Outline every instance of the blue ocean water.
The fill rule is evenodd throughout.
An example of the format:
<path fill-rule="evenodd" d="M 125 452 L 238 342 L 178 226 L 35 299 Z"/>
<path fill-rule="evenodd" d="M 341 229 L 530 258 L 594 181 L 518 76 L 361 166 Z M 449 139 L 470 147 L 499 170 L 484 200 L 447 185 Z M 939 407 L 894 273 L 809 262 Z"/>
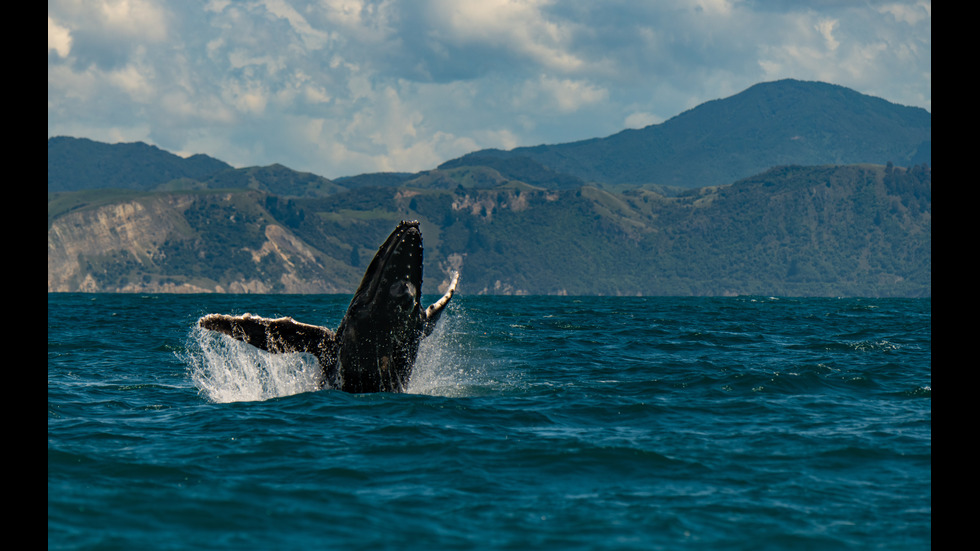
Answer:
<path fill-rule="evenodd" d="M 48 549 L 732 549 L 922 550 L 931 548 L 931 299 L 504 297 L 457 296 L 435 334 L 425 341 L 408 394 L 353 395 L 331 390 L 311 393 L 313 361 L 303 355 L 273 356 L 193 327 L 198 317 L 209 312 L 291 316 L 300 321 L 336 327 L 349 296 L 48 294 Z"/>

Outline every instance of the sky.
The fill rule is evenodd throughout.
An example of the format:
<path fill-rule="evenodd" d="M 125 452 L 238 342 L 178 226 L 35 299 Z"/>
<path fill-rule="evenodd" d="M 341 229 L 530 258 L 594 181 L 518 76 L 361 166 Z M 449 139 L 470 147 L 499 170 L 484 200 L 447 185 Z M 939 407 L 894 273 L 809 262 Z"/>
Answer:
<path fill-rule="evenodd" d="M 822 0 L 400 0 L 48 0 L 48 135 L 81 137 L 109 143 L 142 141 L 180 155 L 206 154 L 238 167 L 278 164 L 330 178 L 373 172 L 418 172 L 476 150 L 561 143 L 611 135 L 622 130 L 658 124 L 704 102 L 734 95 L 757 83 L 789 78 L 833 83 L 900 104 L 931 109 L 931 0 Z"/>

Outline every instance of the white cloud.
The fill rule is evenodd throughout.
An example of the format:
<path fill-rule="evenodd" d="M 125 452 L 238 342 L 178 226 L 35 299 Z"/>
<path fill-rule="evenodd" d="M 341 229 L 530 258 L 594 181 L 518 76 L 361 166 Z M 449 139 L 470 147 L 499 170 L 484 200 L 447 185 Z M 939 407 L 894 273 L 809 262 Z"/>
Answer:
<path fill-rule="evenodd" d="M 548 111 L 555 110 L 565 113 L 573 113 L 586 106 L 607 100 L 609 96 L 608 91 L 585 80 L 562 79 L 541 75 L 535 80 L 525 82 L 523 92 L 516 100 L 520 107 L 527 107 L 534 110 L 543 110 Z"/>
<path fill-rule="evenodd" d="M 155 100 L 155 91 L 152 82 L 154 78 L 152 67 L 142 67 L 135 64 L 130 64 L 104 74 L 106 81 L 127 94 L 133 101 L 145 104 Z"/>
<path fill-rule="evenodd" d="M 267 94 L 260 85 L 248 86 L 236 82 L 230 84 L 225 90 L 224 100 L 226 104 L 234 106 L 239 112 L 255 114 L 262 114 L 265 110 L 268 99 Z"/>
<path fill-rule="evenodd" d="M 68 56 L 71 50 L 71 46 L 72 40 L 70 32 L 68 28 L 59 25 L 50 17 L 48 17 L 48 50 L 54 50 L 60 57 L 64 58 Z"/>
<path fill-rule="evenodd" d="M 322 3 L 326 11 L 326 16 L 332 21 L 346 27 L 357 28 L 364 26 L 365 2 L 358 0 L 324 0 Z"/>
<path fill-rule="evenodd" d="M 48 134 L 146 141 L 172 151 L 205 153 L 239 166 L 277 163 L 331 177 L 381 170 L 411 171 L 425 169 L 476 149 L 552 143 L 609 135 L 623 128 L 658 123 L 700 103 L 734 94 L 760 81 L 790 77 L 833 82 L 908 105 L 931 105 L 931 3 L 917 0 L 864 4 L 680 0 L 668 3 L 520 0 L 279 0 L 184 2 L 157 0 L 49 0 Z"/>
<path fill-rule="evenodd" d="M 897 20 L 912 25 L 916 25 L 925 20 L 931 19 L 931 2 L 922 0 L 910 4 L 898 2 L 881 5 L 877 8 L 880 13 L 886 13 L 892 16 Z"/>
<path fill-rule="evenodd" d="M 271 13 L 279 17 L 288 21 L 291 26 L 301 38 L 306 49 L 309 50 L 319 50 L 326 46 L 329 40 L 329 33 L 321 31 L 312 27 L 305 18 L 284 0 L 265 0 L 265 7 Z"/>
<path fill-rule="evenodd" d="M 105 24 L 103 28 L 126 36 L 137 37 L 145 41 L 160 41 L 167 38 L 168 21 L 169 17 L 167 11 L 150 0 L 104 0 L 98 3 L 98 12 L 104 20 Z"/>
<path fill-rule="evenodd" d="M 711 15 L 718 16 L 730 16 L 733 8 L 731 0 L 697 0 L 696 4 L 699 9 Z"/>
<path fill-rule="evenodd" d="M 483 46 L 531 61 L 545 69 L 562 72 L 572 72 L 585 66 L 585 61 L 570 51 L 570 44 L 573 31 L 579 24 L 573 21 L 550 17 L 544 10 L 551 2 L 536 0 L 525 1 L 505 0 L 446 0 L 433 3 L 433 35 L 452 45 L 461 46 Z"/>
<path fill-rule="evenodd" d="M 831 51 L 835 50 L 839 47 L 840 43 L 834 38 L 833 34 L 835 29 L 838 25 L 838 21 L 835 19 L 821 19 L 816 23 L 816 28 L 824 39 L 827 47 Z"/>
<path fill-rule="evenodd" d="M 651 113 L 645 112 L 632 112 L 624 119 L 624 127 L 627 128 L 636 129 L 643 128 L 650 125 L 657 124 L 664 121 L 662 119 Z"/>

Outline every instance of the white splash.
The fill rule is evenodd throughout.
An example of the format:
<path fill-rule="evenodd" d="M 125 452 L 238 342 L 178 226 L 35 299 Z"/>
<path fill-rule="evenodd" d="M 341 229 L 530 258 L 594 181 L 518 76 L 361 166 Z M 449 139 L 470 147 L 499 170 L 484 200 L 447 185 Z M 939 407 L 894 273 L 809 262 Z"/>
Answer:
<path fill-rule="evenodd" d="M 322 373 L 315 356 L 308 354 L 271 354 L 216 332 L 195 327 L 190 333 L 185 351 L 177 355 L 188 365 L 192 381 L 202 396 L 215 403 L 258 401 L 317 390 Z M 485 373 L 469 362 L 461 344 L 460 324 L 461 308 L 450 304 L 451 310 L 442 317 L 435 331 L 421 342 L 419 352 L 406 393 L 453 397 L 470 395 L 478 388 L 487 384 Z"/>
<path fill-rule="evenodd" d="M 498 392 L 505 388 L 520 386 L 518 373 L 499 369 L 492 358 L 486 357 L 485 351 L 475 351 L 471 349 L 473 345 L 473 335 L 467 333 L 467 328 L 472 326 L 464 308 L 458 303 L 452 303 L 432 334 L 422 340 L 413 373 L 406 392 L 412 394 L 451 397 L 473 396 L 489 392 Z"/>
<path fill-rule="evenodd" d="M 434 332 L 421 341 L 416 362 L 406 392 L 412 394 L 418 394 L 442 396 L 459 396 L 467 394 L 468 379 L 472 378 L 474 374 L 468 371 L 461 362 L 460 350 L 455 333 L 445 326 L 451 323 L 444 317 Z"/>
<path fill-rule="evenodd" d="M 195 327 L 189 335 L 186 350 L 180 356 L 188 364 L 192 380 L 202 396 L 213 402 L 220 403 L 263 400 L 317 390 L 321 371 L 316 358 L 309 354 L 271 354 L 221 334 Z"/>

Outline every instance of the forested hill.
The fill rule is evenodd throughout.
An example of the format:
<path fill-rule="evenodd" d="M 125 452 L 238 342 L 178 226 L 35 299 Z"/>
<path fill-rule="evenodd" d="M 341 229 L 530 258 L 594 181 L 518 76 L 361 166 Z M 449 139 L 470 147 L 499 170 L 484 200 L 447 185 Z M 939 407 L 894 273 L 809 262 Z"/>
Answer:
<path fill-rule="evenodd" d="M 352 293 L 374 251 L 400 219 L 420 219 L 425 241 L 426 292 L 434 293 L 454 269 L 462 269 L 461 293 L 518 294 L 867 296 L 931 296 L 931 169 L 923 165 L 910 168 L 874 165 L 777 168 L 727 186 L 702 188 L 672 197 L 641 189 L 618 193 L 589 186 L 566 190 L 551 190 L 505 182 L 496 187 L 368 187 L 322 197 L 285 198 L 256 190 L 162 192 L 92 191 L 49 195 L 48 291 Z"/>

